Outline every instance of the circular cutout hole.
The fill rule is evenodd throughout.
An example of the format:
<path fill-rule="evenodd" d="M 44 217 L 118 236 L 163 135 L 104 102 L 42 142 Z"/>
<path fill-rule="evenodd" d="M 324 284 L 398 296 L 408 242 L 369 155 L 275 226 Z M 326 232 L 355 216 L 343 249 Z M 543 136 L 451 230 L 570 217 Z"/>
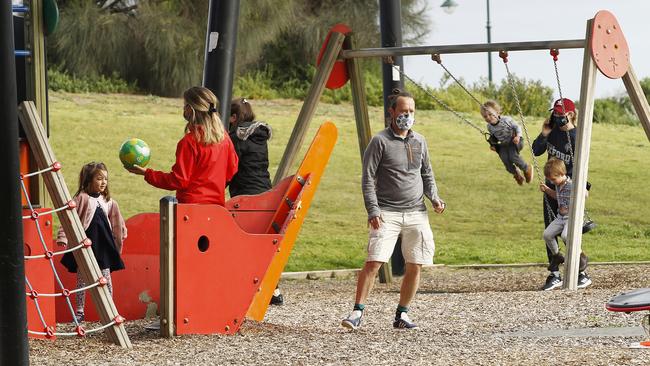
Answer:
<path fill-rule="evenodd" d="M 209 244 L 209 239 L 205 236 L 201 236 L 198 241 L 198 248 L 201 252 L 205 252 L 208 250 L 210 243 Z"/>
<path fill-rule="evenodd" d="M 619 48 L 617 44 L 614 44 L 614 48 L 617 49 Z"/>

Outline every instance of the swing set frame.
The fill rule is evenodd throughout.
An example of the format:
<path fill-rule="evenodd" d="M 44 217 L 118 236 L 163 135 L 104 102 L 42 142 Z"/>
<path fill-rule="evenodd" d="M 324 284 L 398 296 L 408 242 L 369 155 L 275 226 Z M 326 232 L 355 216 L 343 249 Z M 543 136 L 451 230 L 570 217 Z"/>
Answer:
<path fill-rule="evenodd" d="M 302 143 L 325 87 L 340 87 L 350 80 L 361 159 L 371 136 L 364 86 L 358 59 L 363 58 L 384 58 L 384 62 L 388 62 L 388 58 L 397 56 L 522 51 L 541 50 L 584 49 L 582 70 L 576 144 L 574 151 L 574 163 L 572 196 L 574 201 L 570 208 L 564 289 L 576 291 L 582 240 L 582 230 L 585 207 L 585 198 L 593 118 L 595 81 L 597 69 L 610 79 L 621 78 L 647 137 L 650 141 L 650 109 L 640 84 L 629 61 L 629 53 L 625 39 L 614 15 L 607 11 L 601 11 L 586 22 L 586 36 L 582 39 L 449 45 L 408 47 L 394 47 L 355 49 L 352 31 L 344 25 L 338 25 L 332 28 L 323 45 L 319 64 L 274 178 L 274 184 L 287 176 Z M 385 264 L 380 272 L 380 282 L 392 281 L 390 268 Z"/>

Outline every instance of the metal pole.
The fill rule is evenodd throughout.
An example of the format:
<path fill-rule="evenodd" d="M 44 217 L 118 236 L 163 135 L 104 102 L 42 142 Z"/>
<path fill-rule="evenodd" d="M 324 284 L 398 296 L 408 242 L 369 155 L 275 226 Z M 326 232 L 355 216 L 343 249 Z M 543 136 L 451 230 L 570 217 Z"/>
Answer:
<path fill-rule="evenodd" d="M 524 42 L 514 42 L 471 44 L 448 45 L 426 46 L 394 47 L 378 48 L 368 48 L 353 50 L 342 50 L 340 57 L 345 59 L 352 58 L 384 57 L 391 56 L 424 55 L 466 53 L 497 52 L 501 50 L 514 51 L 547 50 L 554 48 L 557 49 L 579 49 L 584 48 L 585 39 L 575 39 L 571 40 L 530 41 Z"/>
<path fill-rule="evenodd" d="M 487 10 L 487 22 L 486 26 L 487 32 L 487 43 L 490 44 L 491 42 L 491 32 L 490 11 L 490 1 L 486 0 Z M 492 84 L 493 79 L 492 72 L 492 65 L 491 52 L 488 52 L 488 79 L 490 84 Z"/>
<path fill-rule="evenodd" d="M 401 0 L 380 0 L 380 20 L 381 42 L 382 48 L 391 47 L 402 47 L 401 12 Z M 392 92 L 393 89 L 398 88 L 403 89 L 404 84 L 401 74 L 394 70 L 393 66 L 403 71 L 403 59 L 400 55 L 393 57 L 393 65 L 387 63 L 382 63 L 382 71 L 385 125 L 387 127 L 390 123 L 388 108 L 388 97 Z"/>
<path fill-rule="evenodd" d="M 401 3 L 401 0 L 380 0 L 380 20 L 381 42 L 382 47 L 402 47 Z M 401 56 L 393 57 L 392 65 L 386 62 L 382 63 L 383 89 L 385 126 L 388 127 L 391 122 L 390 116 L 388 110 L 389 105 L 388 97 L 395 88 L 404 89 L 404 83 L 403 78 L 399 72 L 393 68 L 398 68 L 403 71 L 404 64 Z M 404 260 L 401 250 L 401 240 L 398 239 L 391 260 L 392 268 L 389 269 L 385 264 L 380 272 L 380 282 L 385 283 L 390 283 L 392 279 L 390 274 L 403 275 L 405 268 Z"/>
<path fill-rule="evenodd" d="M 213 91 L 219 100 L 219 111 L 224 127 L 228 130 L 234 71 L 238 21 L 240 5 L 240 0 L 210 0 L 207 30 L 206 35 L 203 86 Z"/>
<path fill-rule="evenodd" d="M 3 1 L 0 5 L 0 119 L 0 156 L 3 160 L 3 176 L 0 180 L 0 191 L 3 197 L 0 201 L 0 231 L 0 288 L 0 327 L 0 365 L 29 365 L 29 351 L 27 337 L 27 325 L 25 291 L 25 281 L 20 187 L 19 178 L 20 171 L 19 160 L 16 78 L 13 31 L 12 6 L 10 1 Z"/>

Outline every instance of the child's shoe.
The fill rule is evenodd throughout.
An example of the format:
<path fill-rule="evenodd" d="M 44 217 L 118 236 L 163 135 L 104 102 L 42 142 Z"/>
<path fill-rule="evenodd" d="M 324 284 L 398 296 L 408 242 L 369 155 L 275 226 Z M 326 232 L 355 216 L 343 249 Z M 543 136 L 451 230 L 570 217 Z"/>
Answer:
<path fill-rule="evenodd" d="M 545 284 L 542 288 L 543 291 L 548 291 L 556 288 L 562 286 L 563 283 L 561 278 L 562 277 L 551 274 L 547 277 Z"/>
<path fill-rule="evenodd" d="M 524 174 L 525 174 L 525 179 L 526 183 L 530 183 L 532 179 L 533 174 L 533 170 L 532 165 L 529 164 Z"/>
<path fill-rule="evenodd" d="M 524 178 L 517 170 L 517 172 L 513 174 L 513 176 L 518 185 L 523 185 L 524 179 Z"/>
<path fill-rule="evenodd" d="M 591 285 L 592 284 L 592 280 L 589 277 L 585 272 L 580 272 L 578 278 L 577 288 L 579 289 L 583 289 Z"/>

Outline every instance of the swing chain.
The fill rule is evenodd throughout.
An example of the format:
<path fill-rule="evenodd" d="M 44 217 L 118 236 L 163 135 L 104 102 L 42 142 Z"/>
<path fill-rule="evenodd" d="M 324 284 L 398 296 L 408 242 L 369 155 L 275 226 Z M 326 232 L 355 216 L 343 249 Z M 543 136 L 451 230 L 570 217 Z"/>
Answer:
<path fill-rule="evenodd" d="M 475 129 L 483 135 L 486 136 L 490 134 L 476 125 L 463 116 L 439 98 L 434 95 L 425 88 L 420 85 L 414 80 L 407 75 L 398 67 L 391 65 L 398 73 L 413 83 L 417 87 L 435 101 L 441 106 L 450 112 L 463 121 L 471 127 Z"/>
<path fill-rule="evenodd" d="M 431 56 L 432 60 L 436 61 L 455 82 L 474 100 L 481 108 L 483 107 L 483 103 L 476 98 L 460 81 L 456 78 L 442 62 L 439 54 L 434 54 Z"/>
<path fill-rule="evenodd" d="M 557 62 L 559 53 L 559 50 L 555 49 L 551 49 L 550 53 L 553 58 L 554 67 L 558 90 L 560 101 L 562 107 L 563 115 L 567 116 L 566 115 L 566 109 L 564 104 L 564 100 L 562 92 Z M 567 129 L 566 134 L 568 143 L 567 143 L 569 150 L 572 166 L 575 165 L 574 153 L 569 131 Z M 592 221 L 585 206 L 584 210 L 584 214 L 588 221 Z"/>

